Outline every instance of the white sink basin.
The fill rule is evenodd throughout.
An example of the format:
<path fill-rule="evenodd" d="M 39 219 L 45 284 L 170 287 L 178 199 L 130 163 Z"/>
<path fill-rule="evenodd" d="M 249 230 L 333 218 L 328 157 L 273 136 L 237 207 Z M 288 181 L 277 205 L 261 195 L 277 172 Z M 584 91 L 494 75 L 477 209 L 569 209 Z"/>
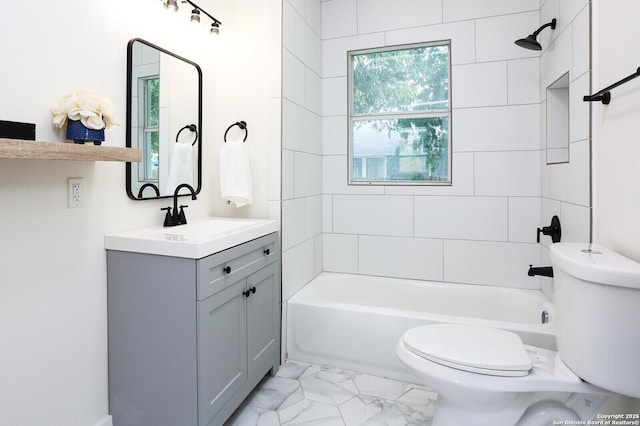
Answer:
<path fill-rule="evenodd" d="M 193 223 L 171 227 L 164 227 L 154 232 L 167 236 L 180 237 L 185 241 L 203 241 L 214 238 L 220 234 L 226 234 L 247 227 L 254 225 L 255 221 L 243 221 L 224 219 L 205 218 L 207 219 Z M 176 238 L 169 238 L 172 240 Z"/>
<path fill-rule="evenodd" d="M 198 259 L 218 252 L 279 230 L 279 221 L 267 220 L 206 217 L 194 220 L 185 225 L 181 225 L 173 227 L 153 227 L 105 235 L 105 248 L 109 250 L 115 250 Z"/>

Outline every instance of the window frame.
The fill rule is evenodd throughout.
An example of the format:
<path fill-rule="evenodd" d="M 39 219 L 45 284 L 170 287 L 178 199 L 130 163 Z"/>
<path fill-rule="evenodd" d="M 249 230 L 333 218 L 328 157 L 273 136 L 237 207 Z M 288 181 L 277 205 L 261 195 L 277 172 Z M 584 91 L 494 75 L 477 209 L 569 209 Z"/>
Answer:
<path fill-rule="evenodd" d="M 150 125 L 151 107 L 151 100 L 152 94 L 149 86 L 151 81 L 158 81 L 159 85 L 160 76 L 157 74 L 138 77 L 139 100 L 140 104 L 138 109 L 139 113 L 139 138 L 145 146 L 144 152 L 147 153 L 142 160 L 143 167 L 139 167 L 138 180 L 141 182 L 152 182 L 157 183 L 159 180 L 159 176 L 151 176 L 151 158 L 147 156 L 152 152 L 151 147 L 146 145 L 150 144 L 148 137 L 154 133 L 159 134 L 160 123 L 158 114 L 158 122 L 154 125 Z M 158 151 L 158 161 L 160 160 Z"/>
<path fill-rule="evenodd" d="M 452 83 L 451 78 L 452 72 L 451 47 L 451 39 L 434 41 L 388 46 L 347 51 L 347 132 L 347 148 L 348 152 L 347 159 L 347 184 L 355 186 L 452 186 L 452 173 Z M 353 60 L 354 56 L 384 52 L 417 49 L 434 46 L 444 46 L 448 47 L 449 58 L 448 69 L 448 107 L 444 109 L 438 109 L 414 111 L 390 112 L 367 114 L 354 114 L 354 93 L 355 89 Z M 434 118 L 436 117 L 446 117 L 448 121 L 448 129 L 447 152 L 448 174 L 447 179 L 442 181 L 400 179 L 394 180 L 368 180 L 364 179 L 356 180 L 352 179 L 354 155 L 354 122 L 364 120 L 374 120 L 420 118 Z M 368 157 L 358 157 L 364 159 Z"/>

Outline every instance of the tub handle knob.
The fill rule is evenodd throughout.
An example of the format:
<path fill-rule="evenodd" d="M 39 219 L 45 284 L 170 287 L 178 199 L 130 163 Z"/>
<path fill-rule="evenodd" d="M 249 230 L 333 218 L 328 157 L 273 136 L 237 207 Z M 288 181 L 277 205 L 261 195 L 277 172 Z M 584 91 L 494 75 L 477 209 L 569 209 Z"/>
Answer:
<path fill-rule="evenodd" d="M 542 324 L 544 324 L 548 323 L 549 319 L 549 315 L 547 311 L 545 310 L 543 310 L 541 314 L 541 320 Z"/>
<path fill-rule="evenodd" d="M 553 216 L 550 226 L 543 227 L 541 228 L 537 228 L 537 243 L 540 243 L 540 234 L 551 236 L 553 244 L 554 243 L 560 242 L 561 238 L 561 229 L 560 222 L 558 216 Z"/>

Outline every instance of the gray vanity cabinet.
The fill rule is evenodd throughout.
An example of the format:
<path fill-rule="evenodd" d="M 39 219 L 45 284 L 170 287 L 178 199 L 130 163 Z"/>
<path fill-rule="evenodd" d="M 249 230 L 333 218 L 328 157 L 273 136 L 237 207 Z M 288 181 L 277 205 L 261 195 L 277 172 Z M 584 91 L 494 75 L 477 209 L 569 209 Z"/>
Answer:
<path fill-rule="evenodd" d="M 198 303 L 197 312 L 200 326 L 198 328 L 198 360 L 215 360 L 215 362 L 205 362 L 199 363 L 198 405 L 200 418 L 208 418 L 220 417 L 223 422 L 247 396 L 242 392 L 237 392 L 244 387 L 252 389 L 275 364 L 274 353 L 279 355 L 280 315 L 279 307 L 280 295 L 280 263 L 276 262 L 267 266 Z M 222 410 L 227 404 L 234 408 L 229 412 Z"/>
<path fill-rule="evenodd" d="M 267 373 L 275 374 L 280 360 L 280 267 L 278 234 L 274 233 L 201 259 L 190 259 L 108 250 L 109 369 L 110 409 L 114 426 L 131 425 L 161 425 L 207 426 L 222 425 Z"/>
<path fill-rule="evenodd" d="M 244 280 L 232 285 L 219 293 L 197 304 L 197 314 L 200 326 L 198 328 L 198 360 L 215 360 L 215 362 L 199 362 L 198 399 L 199 418 L 212 419 L 230 399 L 247 382 L 247 337 L 246 322 L 247 302 L 243 293 L 246 287 Z"/>

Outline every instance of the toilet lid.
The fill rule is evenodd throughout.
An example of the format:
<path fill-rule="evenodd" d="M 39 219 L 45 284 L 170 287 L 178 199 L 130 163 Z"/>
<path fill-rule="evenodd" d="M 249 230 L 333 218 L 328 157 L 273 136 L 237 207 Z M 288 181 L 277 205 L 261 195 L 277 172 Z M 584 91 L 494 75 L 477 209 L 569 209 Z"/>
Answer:
<path fill-rule="evenodd" d="M 532 363 L 519 336 L 512 332 L 487 327 L 453 324 L 438 324 L 417 327 L 409 330 L 403 335 L 403 341 L 407 348 L 417 355 L 436 363 L 465 371 L 496 376 L 526 376 L 532 367 Z"/>

